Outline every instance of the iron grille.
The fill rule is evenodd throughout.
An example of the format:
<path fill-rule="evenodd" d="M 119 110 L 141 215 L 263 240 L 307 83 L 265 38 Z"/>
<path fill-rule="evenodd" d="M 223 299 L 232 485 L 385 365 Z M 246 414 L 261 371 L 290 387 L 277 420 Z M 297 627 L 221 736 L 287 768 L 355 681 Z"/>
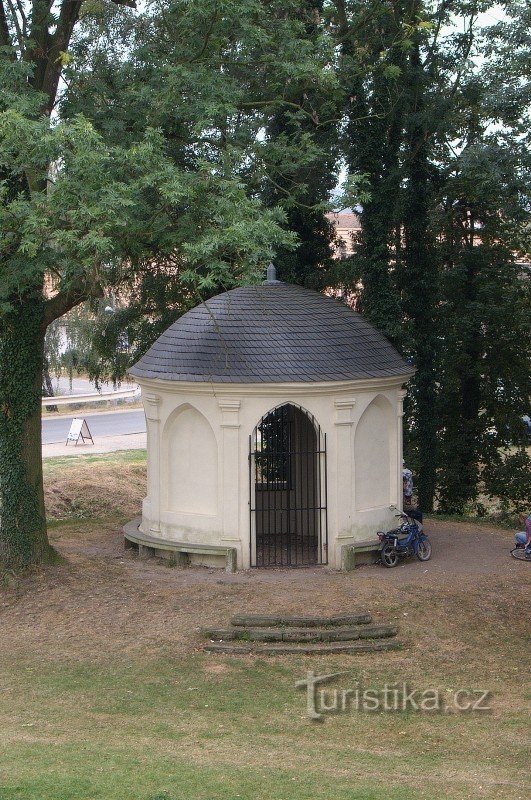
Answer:
<path fill-rule="evenodd" d="M 284 404 L 274 409 L 262 418 L 249 439 L 250 521 L 250 561 L 252 567 L 292 567 L 327 564 L 326 437 L 311 414 L 292 404 Z"/>

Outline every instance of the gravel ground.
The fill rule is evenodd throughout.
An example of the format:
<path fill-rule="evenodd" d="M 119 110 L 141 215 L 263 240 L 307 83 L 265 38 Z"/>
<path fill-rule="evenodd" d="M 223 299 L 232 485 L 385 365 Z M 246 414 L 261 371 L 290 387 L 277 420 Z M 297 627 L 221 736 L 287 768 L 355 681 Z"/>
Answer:
<path fill-rule="evenodd" d="M 77 521 L 51 529 L 51 540 L 66 560 L 61 566 L 32 572 L 0 595 L 0 648 L 27 649 L 44 657 L 82 658 L 89 653 L 94 657 L 135 650 L 189 652 L 201 645 L 200 628 L 226 624 L 233 612 L 336 614 L 362 608 L 371 611 L 376 622 L 402 618 L 407 632 L 429 638 L 433 634 L 423 621 L 420 635 L 411 616 L 422 602 L 422 618 L 430 620 L 429 607 L 453 608 L 456 616 L 449 624 L 459 626 L 460 615 L 472 607 L 472 624 L 486 613 L 487 606 L 501 599 L 517 612 L 522 598 L 529 594 L 529 565 L 510 558 L 511 533 L 487 526 L 427 520 L 426 530 L 433 543 L 433 558 L 424 564 L 412 558 L 391 571 L 377 565 L 361 567 L 350 573 L 340 573 L 324 567 L 292 570 L 257 570 L 228 574 L 219 570 L 197 567 L 171 568 L 158 559 L 143 559 L 124 547 L 120 524 Z M 438 621 L 429 622 L 435 631 Z"/>

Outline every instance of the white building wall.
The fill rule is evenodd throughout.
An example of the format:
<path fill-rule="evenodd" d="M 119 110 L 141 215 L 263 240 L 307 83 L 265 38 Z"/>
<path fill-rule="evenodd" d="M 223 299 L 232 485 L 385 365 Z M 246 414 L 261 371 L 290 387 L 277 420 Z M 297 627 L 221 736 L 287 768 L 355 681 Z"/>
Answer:
<path fill-rule="evenodd" d="M 141 529 L 144 533 L 172 540 L 224 545 L 238 548 L 238 568 L 248 569 L 250 562 L 250 511 L 249 438 L 262 417 L 279 405 L 292 402 L 312 414 L 326 435 L 327 459 L 328 564 L 339 569 L 342 545 L 373 538 L 378 529 L 394 526 L 394 515 L 401 504 L 402 435 L 401 420 L 404 378 L 380 379 L 328 383 L 267 385 L 214 384 L 140 380 L 148 428 L 148 493 L 144 501 Z"/>

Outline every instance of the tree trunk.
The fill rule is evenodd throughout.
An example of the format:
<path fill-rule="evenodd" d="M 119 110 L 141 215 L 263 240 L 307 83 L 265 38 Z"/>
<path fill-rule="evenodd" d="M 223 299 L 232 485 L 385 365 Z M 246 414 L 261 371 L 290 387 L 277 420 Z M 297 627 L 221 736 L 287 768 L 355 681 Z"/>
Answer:
<path fill-rule="evenodd" d="M 393 251 L 399 219 L 401 176 L 400 169 L 400 155 L 403 142 L 404 110 L 402 81 L 383 76 L 379 66 L 383 51 L 386 55 L 386 64 L 392 64 L 402 76 L 405 65 L 405 51 L 395 45 L 401 37 L 408 15 L 400 2 L 391 3 L 384 14 L 367 14 L 366 24 L 358 28 L 364 13 L 360 6 L 360 16 L 351 12 L 351 24 L 347 18 L 347 3 L 336 1 L 341 27 L 341 49 L 345 63 L 346 116 L 345 137 L 348 142 L 346 161 L 351 175 L 363 175 L 370 196 L 364 201 L 361 217 L 362 231 L 359 245 L 351 260 L 354 282 L 361 280 L 362 288 L 358 309 L 400 350 L 403 344 L 403 330 L 400 317 L 400 297 L 396 283 L 396 271 L 391 268 L 396 257 Z M 360 47 L 365 51 L 373 69 L 359 70 Z"/>
<path fill-rule="evenodd" d="M 420 507 L 426 512 L 432 512 L 436 487 L 436 473 L 437 421 L 435 405 L 436 401 L 436 364 L 437 346 L 436 313 L 438 273 L 434 252 L 430 242 L 429 223 L 429 177 L 428 138 L 423 117 L 424 107 L 424 78 L 418 41 L 410 59 L 410 128 L 408 132 L 408 153 L 407 185 L 404 210 L 405 268 L 403 275 L 404 312 L 409 316 L 415 356 L 414 361 L 417 371 L 412 383 L 416 412 L 416 439 L 418 450 L 418 494 Z"/>
<path fill-rule="evenodd" d="M 464 513 L 466 503 L 476 499 L 478 492 L 479 470 L 479 447 L 481 432 L 480 410 L 481 406 L 481 375 L 482 345 L 481 326 L 477 310 L 480 303 L 478 295 L 477 275 L 481 265 L 481 247 L 476 247 L 472 241 L 464 252 L 465 279 L 463 303 L 463 318 L 462 356 L 459 362 L 459 378 L 461 394 L 460 468 L 459 472 L 461 513 Z"/>
<path fill-rule="evenodd" d="M 43 360 L 42 385 L 42 393 L 44 397 L 53 397 L 54 393 L 52 381 L 49 370 L 49 363 L 46 348 L 45 346 Z M 54 412 L 58 412 L 58 409 L 57 405 L 46 405 L 46 410 Z"/>
<path fill-rule="evenodd" d="M 42 291 L 40 287 L 14 303 L 12 311 L 4 316 L 0 339 L 0 568 L 19 569 L 35 563 L 55 560 L 55 552 L 48 543 L 43 490 L 41 419 L 41 403 L 44 336 Z"/>
<path fill-rule="evenodd" d="M 43 369 L 42 386 L 42 390 L 43 396 L 48 397 L 53 397 L 54 393 L 52 381 L 46 362 Z"/>
<path fill-rule="evenodd" d="M 392 256 L 391 242 L 394 236 L 393 222 L 396 211 L 396 199 L 398 191 L 392 200 L 387 190 L 377 179 L 371 188 L 373 199 L 365 204 L 361 215 L 362 225 L 361 245 L 358 252 L 361 263 L 361 275 L 362 291 L 360 301 L 360 310 L 366 318 L 380 330 L 400 350 L 402 334 L 399 297 L 390 267 Z"/>

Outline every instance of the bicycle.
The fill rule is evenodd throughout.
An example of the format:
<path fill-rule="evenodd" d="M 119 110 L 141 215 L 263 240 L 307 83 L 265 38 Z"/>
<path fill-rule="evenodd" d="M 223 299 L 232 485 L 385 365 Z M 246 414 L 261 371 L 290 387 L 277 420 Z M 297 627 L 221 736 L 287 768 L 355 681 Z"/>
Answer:
<path fill-rule="evenodd" d="M 531 553 L 526 554 L 526 548 L 524 544 L 517 544 L 510 552 L 512 557 L 518 560 L 525 561 L 531 561 Z"/>

